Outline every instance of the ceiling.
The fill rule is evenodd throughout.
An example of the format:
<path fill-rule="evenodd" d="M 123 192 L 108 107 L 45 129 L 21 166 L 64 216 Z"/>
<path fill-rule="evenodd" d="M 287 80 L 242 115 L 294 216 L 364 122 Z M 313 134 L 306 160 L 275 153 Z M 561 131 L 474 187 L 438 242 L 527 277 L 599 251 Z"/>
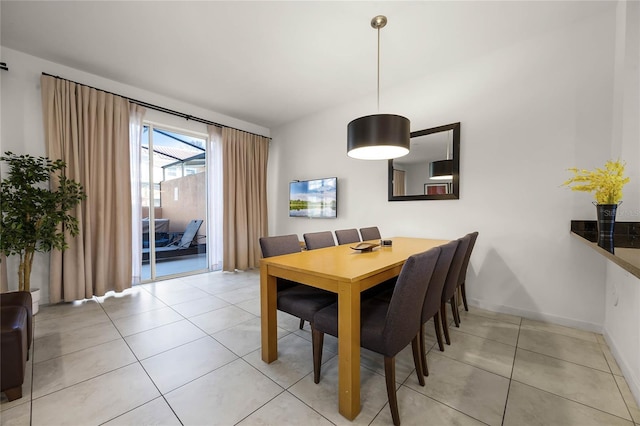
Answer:
<path fill-rule="evenodd" d="M 432 1 L 353 1 L 250 2 L 246 1 L 107 1 L 6 1 L 0 2 L 0 43 L 6 47 L 263 126 L 273 128 L 319 111 L 375 94 L 377 37 L 369 22 L 377 14 L 385 14 L 390 22 L 381 32 L 381 99 L 384 103 L 384 89 L 454 67 L 519 41 L 601 12 L 606 8 L 615 7 L 615 2 L 573 1 L 436 2 Z"/>

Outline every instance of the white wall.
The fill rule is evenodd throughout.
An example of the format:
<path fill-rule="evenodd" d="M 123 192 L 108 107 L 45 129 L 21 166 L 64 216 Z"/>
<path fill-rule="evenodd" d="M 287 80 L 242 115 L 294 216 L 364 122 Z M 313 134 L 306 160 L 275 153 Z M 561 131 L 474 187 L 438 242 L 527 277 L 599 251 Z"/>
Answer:
<path fill-rule="evenodd" d="M 590 249 L 569 236 L 571 219 L 596 219 L 591 194 L 574 193 L 559 185 L 568 177 L 566 168 L 574 166 L 589 168 L 603 165 L 611 153 L 615 28 L 615 6 L 608 11 L 583 22 L 568 22 L 561 29 L 542 34 L 467 63 L 442 74 L 431 75 L 381 93 L 381 113 L 392 112 L 411 118 L 411 131 L 461 121 L 461 185 L 460 200 L 399 202 L 387 202 L 387 162 L 356 161 L 346 156 L 346 130 L 348 121 L 375 111 L 375 96 L 329 110 L 272 130 L 273 139 L 269 169 L 269 213 L 271 234 L 294 233 L 378 225 L 384 237 L 403 236 L 454 238 L 475 230 L 480 233 L 468 274 L 468 298 L 477 306 L 601 332 L 604 319 L 605 260 L 588 255 Z M 338 175 L 338 218 L 330 221 L 287 217 L 287 185 L 290 180 L 315 178 Z"/>
<path fill-rule="evenodd" d="M 638 181 L 640 156 L 640 67 L 640 2 L 620 2 L 617 11 L 617 22 L 615 76 L 614 117 L 612 153 L 627 161 L 632 182 L 625 189 L 624 203 L 620 208 L 623 214 L 617 218 L 622 221 L 637 221 L 640 213 L 640 185 Z M 640 405 L 640 280 L 622 269 L 611 261 L 607 261 L 604 335 L 636 399 Z"/>
<path fill-rule="evenodd" d="M 610 261 L 607 261 L 606 276 L 606 296 L 605 300 L 606 312 L 604 331 L 605 338 L 636 399 L 640 405 L 640 280 Z M 600 255 L 594 251 L 595 257 Z"/>
<path fill-rule="evenodd" d="M 54 63 L 1 46 L 1 61 L 8 63 L 9 71 L 0 72 L 1 95 L 0 152 L 10 151 L 21 154 L 46 155 L 42 117 L 40 85 L 40 74 L 44 72 L 135 99 L 147 102 L 250 132 L 269 136 L 269 129 L 249 123 L 136 88 Z M 148 109 L 145 119 L 182 129 L 195 131 L 206 134 L 206 125 Z M 48 283 L 49 255 L 36 253 L 32 275 L 32 287 L 40 287 L 43 293 L 41 303 L 48 303 Z M 9 289 L 17 289 L 17 260 L 14 256 L 7 261 L 8 271 Z"/>

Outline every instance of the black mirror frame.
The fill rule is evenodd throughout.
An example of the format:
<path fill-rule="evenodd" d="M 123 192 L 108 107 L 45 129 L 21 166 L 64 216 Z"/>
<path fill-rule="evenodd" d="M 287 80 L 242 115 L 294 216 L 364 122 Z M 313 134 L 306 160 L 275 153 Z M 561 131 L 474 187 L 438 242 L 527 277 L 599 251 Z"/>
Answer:
<path fill-rule="evenodd" d="M 457 122 L 428 129 L 416 131 L 410 133 L 410 138 L 413 138 L 446 131 L 453 130 L 453 168 L 452 193 L 448 194 L 422 195 L 415 195 L 393 196 L 393 159 L 388 161 L 388 201 L 402 201 L 425 200 L 436 200 L 459 199 L 460 183 L 460 122 Z"/>

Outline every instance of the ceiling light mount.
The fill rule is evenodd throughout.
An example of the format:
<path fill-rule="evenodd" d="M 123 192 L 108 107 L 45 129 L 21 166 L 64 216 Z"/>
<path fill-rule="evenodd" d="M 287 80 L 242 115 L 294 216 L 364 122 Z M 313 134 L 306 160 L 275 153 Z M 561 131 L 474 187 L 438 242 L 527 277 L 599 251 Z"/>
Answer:
<path fill-rule="evenodd" d="M 403 156 L 409 152 L 410 138 L 410 123 L 407 118 L 399 115 L 379 114 L 361 117 L 352 121 L 348 124 L 348 155 L 353 158 L 370 160 L 391 159 Z M 377 67 L 377 105 L 379 113 L 380 85 L 380 29 L 386 26 L 387 18 L 381 14 L 371 19 L 371 27 L 377 30 L 378 36 Z"/>
<path fill-rule="evenodd" d="M 371 21 L 371 24 L 372 28 L 376 29 L 380 29 L 386 26 L 387 22 L 387 20 L 386 16 L 382 15 L 377 15 L 379 16 L 375 16 Z"/>

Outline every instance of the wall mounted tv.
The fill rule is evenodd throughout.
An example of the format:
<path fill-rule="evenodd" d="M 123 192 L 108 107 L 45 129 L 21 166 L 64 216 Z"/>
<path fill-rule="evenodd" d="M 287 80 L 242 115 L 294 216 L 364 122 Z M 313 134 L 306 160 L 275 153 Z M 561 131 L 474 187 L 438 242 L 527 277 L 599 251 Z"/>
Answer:
<path fill-rule="evenodd" d="M 289 217 L 295 217 L 320 218 L 337 218 L 337 177 L 329 178 L 290 182 L 289 201 Z"/>

